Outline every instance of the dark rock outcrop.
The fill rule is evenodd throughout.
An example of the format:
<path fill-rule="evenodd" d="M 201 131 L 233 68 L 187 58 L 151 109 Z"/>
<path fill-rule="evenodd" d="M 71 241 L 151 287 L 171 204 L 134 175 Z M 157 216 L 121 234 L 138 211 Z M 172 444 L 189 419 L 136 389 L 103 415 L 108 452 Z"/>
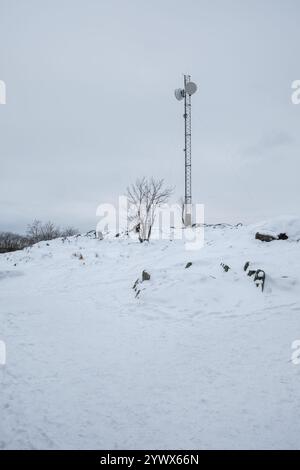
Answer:
<path fill-rule="evenodd" d="M 264 291 L 265 279 L 266 276 L 264 271 L 259 269 L 258 269 L 255 274 L 254 281 L 257 287 L 261 287 L 262 292 Z"/>
<path fill-rule="evenodd" d="M 261 241 L 264 242 L 270 242 L 276 240 L 277 240 L 277 238 L 271 235 L 263 234 L 262 234 L 258 232 L 257 232 L 255 237 L 256 239 Z"/>
<path fill-rule="evenodd" d="M 149 281 L 151 277 L 149 273 L 148 272 L 144 270 L 142 273 L 142 281 Z"/>
<path fill-rule="evenodd" d="M 278 240 L 287 240 L 289 238 L 287 234 L 285 233 L 280 233 L 278 236 Z"/>
<path fill-rule="evenodd" d="M 251 262 L 247 261 L 244 266 L 244 271 L 246 272 L 248 269 L 250 265 L 250 263 Z"/>
<path fill-rule="evenodd" d="M 223 268 L 225 272 L 228 272 L 231 268 L 227 265 L 223 263 L 221 263 L 221 267 Z"/>
<path fill-rule="evenodd" d="M 264 242 L 270 242 L 276 240 L 288 240 L 289 236 L 285 233 L 281 233 L 276 237 L 272 235 L 266 234 L 262 234 L 258 232 L 257 231 L 255 238 Z"/>

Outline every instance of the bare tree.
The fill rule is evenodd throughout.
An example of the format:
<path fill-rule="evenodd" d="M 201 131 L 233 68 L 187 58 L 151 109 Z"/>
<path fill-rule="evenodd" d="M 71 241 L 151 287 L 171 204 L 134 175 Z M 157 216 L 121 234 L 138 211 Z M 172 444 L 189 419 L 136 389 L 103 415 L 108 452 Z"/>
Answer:
<path fill-rule="evenodd" d="M 39 220 L 35 219 L 32 223 L 27 226 L 27 235 L 30 240 L 32 240 L 32 243 L 36 243 L 41 240 L 42 226 L 42 222 Z"/>
<path fill-rule="evenodd" d="M 139 237 L 140 242 L 149 241 L 156 214 L 157 208 L 167 202 L 173 191 L 173 188 L 164 186 L 164 179 L 155 180 L 153 177 L 149 179 L 144 177 L 140 179 L 137 179 L 135 183 L 127 187 L 127 196 L 130 207 L 129 220 L 133 224 L 135 229 L 138 227 Z"/>
<path fill-rule="evenodd" d="M 53 222 L 49 221 L 42 225 L 41 232 L 42 241 L 43 240 L 51 240 L 57 238 L 61 236 L 61 232 L 59 228 L 60 227 L 55 226 Z"/>
<path fill-rule="evenodd" d="M 61 236 L 66 237 L 70 237 L 78 234 L 79 232 L 79 230 L 70 226 L 67 227 L 62 231 Z"/>
<path fill-rule="evenodd" d="M 62 236 L 59 227 L 55 226 L 54 222 L 49 221 L 43 224 L 40 220 L 35 219 L 32 224 L 29 224 L 27 228 L 27 235 L 29 239 L 30 239 L 32 243 L 36 243 L 40 241 L 51 240 Z"/>

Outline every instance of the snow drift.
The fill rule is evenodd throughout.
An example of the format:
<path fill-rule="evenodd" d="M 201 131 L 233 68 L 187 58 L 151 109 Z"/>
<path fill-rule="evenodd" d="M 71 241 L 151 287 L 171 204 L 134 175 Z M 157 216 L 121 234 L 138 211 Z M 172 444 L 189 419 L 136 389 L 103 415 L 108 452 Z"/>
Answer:
<path fill-rule="evenodd" d="M 7 364 L 0 367 L 1 392 L 0 399 L 0 448 L 75 449 L 105 448 L 212 449 L 300 448 L 300 422 L 299 382 L 300 368 L 291 362 L 292 342 L 300 337 L 300 300 L 299 295 L 300 265 L 300 223 L 298 218 L 284 218 L 247 227 L 205 227 L 205 248 L 194 252 L 187 252 L 182 241 L 159 240 L 142 244 L 123 237 L 99 240 L 84 236 L 39 243 L 26 250 L 0 255 L 0 339 L 6 342 Z M 261 292 L 243 269 L 247 261 L 253 269 L 263 269 L 266 273 L 265 291 Z M 274 233 L 286 232 L 290 239 L 266 244 L 254 239 L 258 230 Z M 138 298 L 132 286 L 146 268 L 151 279 L 141 283 Z M 226 272 L 220 264 L 226 264 L 230 269 Z"/>

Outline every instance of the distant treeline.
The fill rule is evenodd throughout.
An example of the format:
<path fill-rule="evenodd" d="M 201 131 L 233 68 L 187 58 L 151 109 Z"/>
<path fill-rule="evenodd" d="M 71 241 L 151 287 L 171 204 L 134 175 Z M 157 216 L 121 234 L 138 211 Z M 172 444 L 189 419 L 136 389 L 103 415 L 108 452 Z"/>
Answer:
<path fill-rule="evenodd" d="M 75 235 L 79 233 L 78 230 L 72 227 L 68 227 L 64 229 L 61 229 L 53 223 L 49 221 L 44 223 L 38 220 L 34 220 L 33 223 L 29 224 L 27 228 L 26 235 L 20 235 L 15 233 L 9 232 L 0 232 L 0 253 L 10 252 L 23 249 L 41 241 L 45 241 L 50 240 L 61 237 L 66 237 Z"/>

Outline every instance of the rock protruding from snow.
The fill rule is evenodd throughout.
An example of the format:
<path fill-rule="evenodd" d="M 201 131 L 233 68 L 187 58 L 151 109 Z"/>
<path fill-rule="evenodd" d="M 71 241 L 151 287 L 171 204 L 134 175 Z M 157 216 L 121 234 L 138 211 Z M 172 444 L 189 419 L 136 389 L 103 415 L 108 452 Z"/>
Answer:
<path fill-rule="evenodd" d="M 264 242 L 270 242 L 276 240 L 288 240 L 289 238 L 287 234 L 285 233 L 281 233 L 277 236 L 276 237 L 272 235 L 264 234 L 257 232 L 255 238 Z"/>
<path fill-rule="evenodd" d="M 247 261 L 244 266 L 244 270 L 247 274 L 249 277 L 253 278 L 254 282 L 255 283 L 257 287 L 261 287 L 262 292 L 264 291 L 265 281 L 266 276 L 265 271 L 264 271 L 261 269 L 249 269 L 250 267 L 250 263 L 251 262 Z"/>
<path fill-rule="evenodd" d="M 140 288 L 141 282 L 148 281 L 149 281 L 151 277 L 149 273 L 145 270 L 142 273 L 142 280 L 139 279 L 141 278 L 137 278 L 132 287 L 132 288 L 135 292 L 135 298 L 136 298 L 140 295 L 141 291 L 141 290 L 145 290 Z"/>
<path fill-rule="evenodd" d="M 244 271 L 246 272 L 248 269 L 250 265 L 250 263 L 251 262 L 247 261 L 244 266 Z"/>
<path fill-rule="evenodd" d="M 231 269 L 229 266 L 223 263 L 221 263 L 221 267 L 223 268 L 226 273 Z"/>
<path fill-rule="evenodd" d="M 135 292 L 136 293 L 135 295 L 136 299 L 139 295 L 140 293 L 141 292 L 139 288 L 140 281 L 139 277 L 138 280 L 137 278 L 132 288 Z"/>
<path fill-rule="evenodd" d="M 142 272 L 142 281 L 149 281 L 151 277 L 149 273 L 145 270 Z"/>
<path fill-rule="evenodd" d="M 91 230 L 87 232 L 85 236 L 91 238 L 96 238 L 97 236 L 97 234 L 95 230 Z"/>
<path fill-rule="evenodd" d="M 274 237 L 273 235 L 263 234 L 257 232 L 255 236 L 255 239 L 259 240 L 263 242 L 270 242 L 278 239 L 278 237 Z"/>
<path fill-rule="evenodd" d="M 278 240 L 288 240 L 289 237 L 288 236 L 286 233 L 280 233 L 278 236 Z"/>
<path fill-rule="evenodd" d="M 266 276 L 264 271 L 259 269 L 255 272 L 254 281 L 257 287 L 261 287 L 262 293 L 264 290 L 265 278 Z"/>

